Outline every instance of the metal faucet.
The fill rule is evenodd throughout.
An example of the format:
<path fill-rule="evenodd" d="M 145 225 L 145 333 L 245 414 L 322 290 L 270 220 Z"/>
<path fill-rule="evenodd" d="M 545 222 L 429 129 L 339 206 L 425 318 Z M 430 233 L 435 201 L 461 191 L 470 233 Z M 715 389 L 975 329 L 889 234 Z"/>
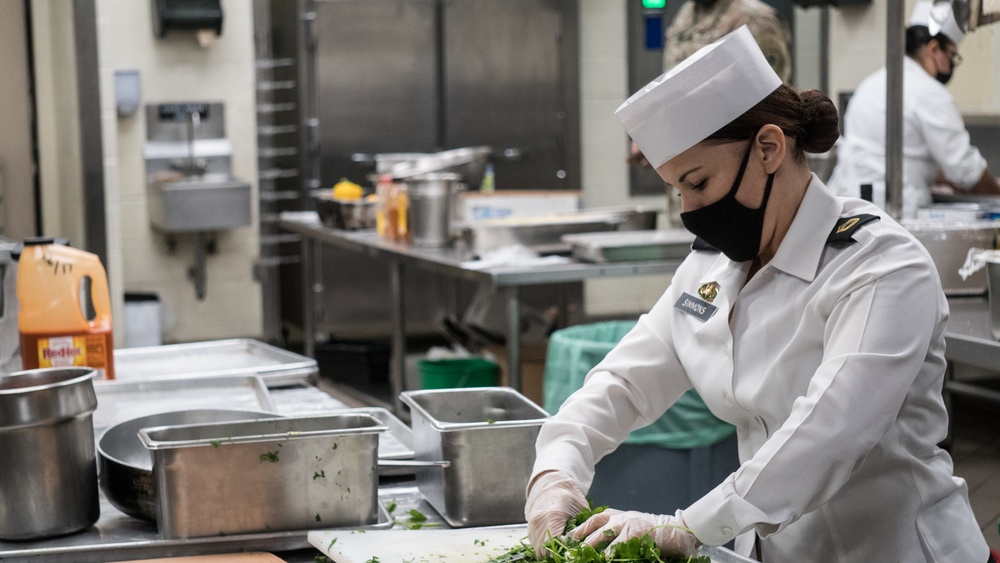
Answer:
<path fill-rule="evenodd" d="M 189 158 L 184 174 L 190 176 L 203 175 L 207 167 L 207 163 L 203 161 L 198 161 L 195 156 L 195 149 L 196 131 L 200 126 L 201 120 L 199 111 L 196 109 L 189 112 L 188 131 Z"/>

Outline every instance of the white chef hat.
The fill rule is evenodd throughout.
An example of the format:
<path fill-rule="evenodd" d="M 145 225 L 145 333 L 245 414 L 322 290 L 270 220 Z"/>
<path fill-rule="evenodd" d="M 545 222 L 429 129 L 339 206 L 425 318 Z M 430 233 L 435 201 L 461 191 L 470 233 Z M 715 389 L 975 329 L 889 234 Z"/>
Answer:
<path fill-rule="evenodd" d="M 750 109 L 778 88 L 782 83 L 769 64 L 745 25 L 715 42 L 704 47 L 629 97 L 615 113 L 650 164 L 655 168 L 705 139 Z"/>
<path fill-rule="evenodd" d="M 959 46 L 965 37 L 965 27 L 958 20 L 953 9 L 951 0 L 918 0 L 913 9 L 908 26 L 922 25 L 928 27 L 931 36 L 942 34 Z"/>

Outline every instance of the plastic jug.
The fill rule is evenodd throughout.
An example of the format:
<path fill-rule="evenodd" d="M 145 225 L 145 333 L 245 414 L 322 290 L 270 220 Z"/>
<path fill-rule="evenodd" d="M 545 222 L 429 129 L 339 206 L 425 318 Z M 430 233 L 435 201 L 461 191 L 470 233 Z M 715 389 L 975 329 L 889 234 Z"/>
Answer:
<path fill-rule="evenodd" d="M 86 366 L 97 370 L 99 379 L 114 379 L 112 318 L 106 274 L 98 256 L 60 244 L 49 238 L 26 239 L 19 261 L 17 281 L 17 294 L 20 305 L 18 317 L 23 369 L 53 367 Z"/>

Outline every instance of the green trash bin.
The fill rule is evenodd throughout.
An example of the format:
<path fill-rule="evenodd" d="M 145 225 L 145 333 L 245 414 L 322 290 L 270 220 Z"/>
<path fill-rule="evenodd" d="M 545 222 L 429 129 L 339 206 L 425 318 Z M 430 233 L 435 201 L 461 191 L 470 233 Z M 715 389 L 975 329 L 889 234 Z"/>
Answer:
<path fill-rule="evenodd" d="M 420 360 L 418 367 L 422 389 L 436 389 L 496 386 L 500 368 L 496 363 L 482 358 L 453 358 L 430 360 Z"/>
<path fill-rule="evenodd" d="M 739 465 L 734 427 L 713 415 L 693 388 L 686 393 L 654 423 L 633 432 L 622 446 L 599 462 L 589 495 L 596 504 L 607 504 L 616 508 L 670 514 L 677 508 L 684 508 L 712 489 Z M 551 335 L 547 350 L 543 389 L 543 409 L 554 415 L 567 397 L 582 386 L 586 376 L 638 322 L 632 320 L 604 322 L 570 327 L 556 331 Z"/>

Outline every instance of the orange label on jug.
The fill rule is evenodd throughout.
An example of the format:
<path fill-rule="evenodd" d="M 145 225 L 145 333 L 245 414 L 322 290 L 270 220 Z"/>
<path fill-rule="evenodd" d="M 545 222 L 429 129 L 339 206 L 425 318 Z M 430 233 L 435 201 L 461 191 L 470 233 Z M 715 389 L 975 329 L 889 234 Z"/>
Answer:
<path fill-rule="evenodd" d="M 109 348 L 107 344 L 109 335 L 103 334 L 91 334 L 89 335 L 63 336 L 42 337 L 37 339 L 37 368 L 82 366 L 91 367 L 98 371 L 97 379 L 109 378 L 107 369 Z"/>

